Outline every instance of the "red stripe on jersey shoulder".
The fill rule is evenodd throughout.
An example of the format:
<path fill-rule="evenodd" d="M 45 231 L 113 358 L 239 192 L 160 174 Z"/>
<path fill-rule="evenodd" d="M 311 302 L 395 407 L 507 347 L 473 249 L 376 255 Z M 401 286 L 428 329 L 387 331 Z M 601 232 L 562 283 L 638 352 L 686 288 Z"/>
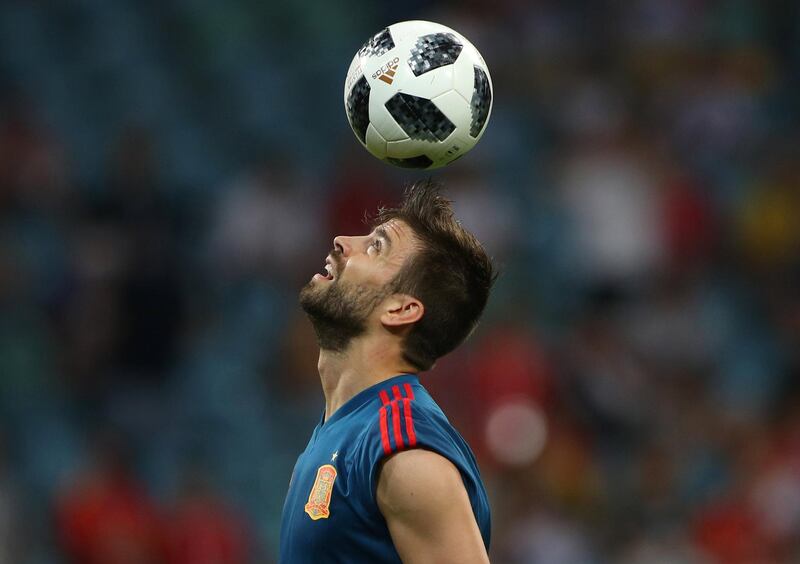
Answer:
<path fill-rule="evenodd" d="M 381 438 L 383 449 L 386 454 L 405 449 L 407 444 L 402 432 L 404 427 L 408 447 L 414 447 L 418 444 L 414 424 L 412 402 L 415 398 L 412 387 L 409 383 L 404 383 L 402 388 L 398 385 L 392 385 L 391 390 L 393 398 L 391 400 L 387 390 L 380 390 L 378 394 L 382 404 L 379 410 L 379 415 Z M 391 408 L 391 431 L 389 427 L 388 412 Z M 390 432 L 393 436 L 394 444 L 393 449 L 390 439 Z M 402 416 L 400 411 L 402 405 Z"/>
<path fill-rule="evenodd" d="M 391 445 L 389 439 L 388 429 L 387 414 L 385 408 L 383 406 L 379 410 L 379 414 L 380 430 L 383 449 L 385 454 L 390 454 L 392 451 Z"/>
<path fill-rule="evenodd" d="M 392 417 L 394 436 L 395 440 L 395 444 L 398 450 L 402 450 L 405 446 L 401 430 L 401 425 L 399 412 L 399 408 L 397 400 L 391 402 Z"/>
<path fill-rule="evenodd" d="M 402 400 L 404 405 L 405 422 L 406 426 L 406 433 L 408 437 L 409 443 L 409 447 L 415 447 L 417 442 L 414 427 L 413 417 L 411 404 L 412 404 L 411 398 L 406 398 Z"/>

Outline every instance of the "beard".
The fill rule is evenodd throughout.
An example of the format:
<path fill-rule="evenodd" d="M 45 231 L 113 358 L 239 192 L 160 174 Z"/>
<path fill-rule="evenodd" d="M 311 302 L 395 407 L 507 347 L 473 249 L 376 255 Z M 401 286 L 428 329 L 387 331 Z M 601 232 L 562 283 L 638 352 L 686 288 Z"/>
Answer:
<path fill-rule="evenodd" d="M 335 279 L 327 284 L 320 283 L 318 288 L 313 280 L 300 290 L 299 300 L 301 306 L 308 316 L 314 328 L 320 349 L 336 352 L 343 352 L 353 339 L 363 335 L 367 330 L 367 320 L 378 304 L 388 295 L 388 291 L 383 289 L 379 290 L 358 285 L 352 285 Z"/>

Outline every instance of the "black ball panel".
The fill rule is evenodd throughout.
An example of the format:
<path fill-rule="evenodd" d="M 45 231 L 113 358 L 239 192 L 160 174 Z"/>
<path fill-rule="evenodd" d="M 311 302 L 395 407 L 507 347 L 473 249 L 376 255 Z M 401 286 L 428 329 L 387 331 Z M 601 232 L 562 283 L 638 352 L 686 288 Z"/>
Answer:
<path fill-rule="evenodd" d="M 353 86 L 347 98 L 346 109 L 352 128 L 361 141 L 365 143 L 366 130 L 369 124 L 369 98 L 371 89 L 365 76 L 362 76 Z"/>
<path fill-rule="evenodd" d="M 388 28 L 385 28 L 367 41 L 358 52 L 358 57 L 372 57 L 382 55 L 396 46 Z"/>
<path fill-rule="evenodd" d="M 492 99 L 492 95 L 491 88 L 488 77 L 483 69 L 474 65 L 474 88 L 471 100 L 471 118 L 470 134 L 473 138 L 477 137 L 482 129 L 488 117 Z"/>
<path fill-rule="evenodd" d="M 415 76 L 419 76 L 429 71 L 455 62 L 464 47 L 452 33 L 435 33 L 422 36 L 418 38 L 415 45 L 411 50 L 408 63 Z"/>
<path fill-rule="evenodd" d="M 418 155 L 418 156 L 406 158 L 402 158 L 386 157 L 385 160 L 397 166 L 405 168 L 413 168 L 422 169 L 430 167 L 433 163 L 431 159 L 425 155 Z"/>
<path fill-rule="evenodd" d="M 441 111 L 432 100 L 427 99 L 400 92 L 391 97 L 385 104 L 388 111 L 402 129 L 411 139 L 428 141 L 432 142 L 443 141 L 455 130 L 455 126 Z"/>

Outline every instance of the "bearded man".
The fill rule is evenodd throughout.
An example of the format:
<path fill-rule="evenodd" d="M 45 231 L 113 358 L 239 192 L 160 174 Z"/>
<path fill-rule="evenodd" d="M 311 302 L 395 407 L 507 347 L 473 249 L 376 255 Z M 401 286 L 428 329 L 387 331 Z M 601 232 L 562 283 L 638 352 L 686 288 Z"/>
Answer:
<path fill-rule="evenodd" d="M 316 274 L 300 293 L 300 303 L 314 326 L 320 349 L 318 367 L 325 399 L 325 410 L 293 472 L 283 510 L 280 543 L 280 563 L 486 563 L 490 537 L 490 512 L 488 500 L 473 452 L 420 383 L 418 373 L 432 369 L 437 359 L 458 347 L 474 329 L 484 309 L 496 275 L 492 262 L 478 240 L 457 221 L 448 201 L 439 194 L 438 187 L 429 181 L 410 186 L 400 207 L 380 210 L 372 232 L 364 236 L 336 236 L 323 274 Z"/>

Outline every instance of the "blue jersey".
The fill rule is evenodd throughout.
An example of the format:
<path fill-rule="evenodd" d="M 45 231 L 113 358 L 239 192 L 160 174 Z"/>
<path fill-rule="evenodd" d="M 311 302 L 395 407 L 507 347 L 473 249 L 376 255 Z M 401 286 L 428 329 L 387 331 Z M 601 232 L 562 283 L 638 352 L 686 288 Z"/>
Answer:
<path fill-rule="evenodd" d="M 280 562 L 288 564 L 319 563 L 401 563 L 376 499 L 376 488 L 382 459 L 393 453 L 411 448 L 425 448 L 448 458 L 459 470 L 487 551 L 490 539 L 490 511 L 487 497 L 473 453 L 465 441 L 449 422 L 437 404 L 420 384 L 416 375 L 404 374 L 384 381 L 360 392 L 316 427 L 306 448 L 296 462 L 283 510 L 280 540 Z"/>

